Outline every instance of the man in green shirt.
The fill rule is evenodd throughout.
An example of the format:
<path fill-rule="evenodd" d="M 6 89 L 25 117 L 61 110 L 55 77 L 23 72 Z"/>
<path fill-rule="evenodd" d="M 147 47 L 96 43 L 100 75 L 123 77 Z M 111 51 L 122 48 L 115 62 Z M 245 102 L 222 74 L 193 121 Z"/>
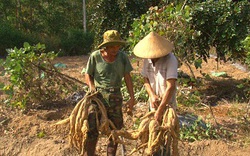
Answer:
<path fill-rule="evenodd" d="M 127 107 L 131 112 L 134 105 L 134 94 L 132 81 L 130 73 L 133 69 L 129 60 L 126 54 L 120 50 L 121 45 L 123 45 L 126 43 L 120 38 L 120 34 L 115 30 L 109 30 L 104 33 L 103 38 L 103 43 L 99 44 L 99 49 L 91 54 L 88 61 L 85 74 L 86 81 L 91 91 L 99 91 L 98 97 L 103 103 L 107 111 L 108 118 L 113 122 L 117 129 L 121 129 L 123 126 L 122 103 L 123 100 L 120 88 L 122 87 L 122 79 L 124 78 L 130 97 L 129 101 L 127 103 Z M 85 154 L 87 156 L 94 156 L 96 146 L 98 139 L 98 131 L 96 128 L 96 114 L 93 112 L 89 112 L 89 116 L 88 118 L 90 131 L 88 133 L 87 143 L 86 145 L 88 149 Z M 107 156 L 116 156 L 117 143 L 110 139 L 107 146 Z"/>

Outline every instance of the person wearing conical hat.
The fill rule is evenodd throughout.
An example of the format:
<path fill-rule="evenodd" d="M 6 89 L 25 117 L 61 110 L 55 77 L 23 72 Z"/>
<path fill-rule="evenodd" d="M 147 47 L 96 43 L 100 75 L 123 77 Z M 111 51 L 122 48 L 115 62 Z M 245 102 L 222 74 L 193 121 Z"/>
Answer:
<path fill-rule="evenodd" d="M 103 38 L 103 42 L 98 46 L 99 50 L 94 51 L 90 56 L 85 70 L 85 75 L 86 81 L 91 91 L 98 91 L 98 97 L 103 103 L 107 111 L 108 118 L 112 121 L 117 129 L 121 129 L 123 126 L 123 121 L 122 106 L 123 100 L 121 91 L 122 83 L 122 79 L 124 78 L 130 97 L 130 99 L 127 103 L 128 110 L 132 111 L 135 102 L 134 98 L 134 94 L 132 81 L 130 73 L 133 69 L 128 57 L 124 52 L 120 51 L 120 47 L 126 43 L 125 41 L 121 39 L 119 32 L 116 30 L 109 30 L 104 33 Z M 89 110 L 89 114 L 88 119 L 90 132 L 89 130 L 86 145 L 86 153 L 84 153 L 84 156 L 92 156 L 94 155 L 99 133 L 96 124 L 96 116 L 98 116 L 94 110 L 99 106 L 92 104 Z M 107 156 L 116 156 L 117 143 L 110 139 L 107 146 Z"/>
<path fill-rule="evenodd" d="M 173 44 L 165 38 L 159 35 L 155 32 L 151 32 L 147 35 L 134 46 L 133 52 L 137 57 L 144 58 L 143 66 L 141 73 L 144 79 L 144 85 L 149 96 L 149 111 L 155 111 L 155 119 L 160 123 L 167 107 L 167 106 L 172 107 L 176 110 L 176 84 L 178 73 L 177 75 L 178 62 L 175 56 L 171 51 L 173 50 Z M 157 151 L 154 155 L 158 155 L 162 151 Z"/>

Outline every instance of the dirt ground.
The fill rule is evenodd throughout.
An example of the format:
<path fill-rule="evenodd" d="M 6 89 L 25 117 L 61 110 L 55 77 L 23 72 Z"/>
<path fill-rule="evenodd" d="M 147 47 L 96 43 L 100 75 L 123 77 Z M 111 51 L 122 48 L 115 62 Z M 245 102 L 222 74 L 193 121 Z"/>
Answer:
<path fill-rule="evenodd" d="M 69 116 L 74 106 L 70 105 L 44 110 L 32 110 L 26 114 L 10 108 L 6 108 L 4 104 L 0 104 L 0 156 L 74 156 L 78 155 L 76 151 L 69 147 L 68 132 L 69 134 L 69 126 L 67 125 L 54 126 L 53 124 Z M 229 140 L 225 139 L 217 140 L 206 140 L 190 142 L 179 141 L 178 148 L 181 156 L 249 156 L 250 150 L 249 125 L 242 127 L 237 118 L 237 113 L 245 113 L 247 107 L 247 103 L 234 104 L 225 98 L 220 101 L 217 101 L 217 105 L 213 109 L 214 118 L 208 117 L 211 112 L 209 108 L 205 107 L 199 110 L 193 110 L 196 115 L 202 116 L 205 121 L 215 122 L 218 124 L 229 129 L 234 135 L 234 139 Z M 249 78 L 249 72 L 238 68 L 230 63 L 221 63 L 218 70 L 216 63 L 212 57 L 207 63 L 203 63 L 202 73 L 210 74 L 213 72 L 226 72 L 229 77 L 221 79 L 236 80 L 240 80 L 244 78 Z M 66 57 L 58 58 L 55 62 L 67 64 L 67 68 L 63 69 L 63 73 L 67 74 L 84 82 L 84 77 L 80 73 L 82 69 L 86 64 L 88 56 L 81 56 L 79 57 Z M 97 155 L 101 156 L 105 155 L 107 136 L 101 136 L 96 151 Z M 147 105 L 144 103 L 137 103 L 134 112 L 135 116 L 140 117 L 147 111 Z M 126 145 L 126 153 L 128 153 L 134 148 L 137 143 L 136 141 L 131 141 L 130 146 Z M 134 123 L 133 118 L 125 115 L 124 120 L 127 125 Z M 192 68 L 196 77 L 201 77 L 200 71 L 192 67 Z M 133 64 L 134 68 L 138 71 L 138 64 L 140 67 L 141 59 Z M 186 66 L 182 66 L 180 69 L 186 73 L 190 74 Z M 119 146 L 117 155 L 121 155 L 121 146 Z M 142 153 L 138 152 L 133 155 L 143 155 Z M 0 92 L 1 98 L 5 96 Z M 234 107 L 240 108 L 242 110 L 240 111 Z M 2 77 L 0 81 L 5 81 Z M 249 130 L 244 131 L 244 128 Z"/>

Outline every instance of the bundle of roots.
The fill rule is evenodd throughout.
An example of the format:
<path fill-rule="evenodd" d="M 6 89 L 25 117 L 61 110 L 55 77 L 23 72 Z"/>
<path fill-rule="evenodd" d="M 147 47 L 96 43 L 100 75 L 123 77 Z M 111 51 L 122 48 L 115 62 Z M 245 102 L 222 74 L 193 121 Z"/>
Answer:
<path fill-rule="evenodd" d="M 86 148 L 87 133 L 89 129 L 88 116 L 89 111 L 88 113 L 89 106 L 93 103 L 97 104 L 99 109 L 101 113 L 101 119 L 100 121 L 97 117 L 96 123 L 97 121 L 97 128 L 99 132 L 108 136 L 110 136 L 111 132 L 110 126 L 112 129 L 116 129 L 113 123 L 108 119 L 107 114 L 105 107 L 101 101 L 96 97 L 97 92 L 93 93 L 89 92 L 87 92 L 83 99 L 78 102 L 71 113 L 71 115 L 67 118 L 63 120 L 56 123 L 55 125 L 70 124 L 70 128 L 69 137 L 71 147 L 75 147 L 82 156 L 87 149 Z"/>
<path fill-rule="evenodd" d="M 164 145 L 169 148 L 172 144 L 172 155 L 177 156 L 178 154 L 178 149 L 179 123 L 178 118 L 174 109 L 170 108 L 167 109 L 163 117 L 162 124 L 159 124 L 154 118 L 154 112 L 150 112 L 140 119 L 142 120 L 137 130 L 117 130 L 112 122 L 108 118 L 106 109 L 102 102 L 96 97 L 97 92 L 95 93 L 87 92 L 83 99 L 79 101 L 68 118 L 56 123 L 56 125 L 70 124 L 70 128 L 69 137 L 71 147 L 75 147 L 82 156 L 86 149 L 87 132 L 89 131 L 88 112 L 89 107 L 93 102 L 98 105 L 98 108 L 101 113 L 101 117 L 100 121 L 97 116 L 97 121 L 96 121 L 99 132 L 113 138 L 117 143 L 128 144 L 120 138 L 126 138 L 132 140 L 140 140 L 140 144 L 135 149 L 131 151 L 130 155 L 141 149 L 145 149 L 146 155 L 151 155 L 160 149 L 161 145 Z"/>
<path fill-rule="evenodd" d="M 140 144 L 135 148 L 133 149 L 129 155 L 131 155 L 135 152 L 143 148 L 146 149 L 144 155 L 151 155 L 159 150 L 162 145 L 166 146 L 166 150 L 169 150 L 171 146 L 172 148 L 172 155 L 175 156 L 179 156 L 178 149 L 179 125 L 179 123 L 178 118 L 174 109 L 169 107 L 166 111 L 163 117 L 162 124 L 160 125 L 154 118 L 154 113 L 156 112 L 150 112 L 140 119 L 142 119 L 142 120 L 137 130 L 112 130 L 111 135 L 116 142 L 123 144 L 128 144 L 120 139 L 120 137 L 123 137 L 132 140 L 140 140 Z M 169 152 L 171 151 L 167 151 L 165 152 Z"/>

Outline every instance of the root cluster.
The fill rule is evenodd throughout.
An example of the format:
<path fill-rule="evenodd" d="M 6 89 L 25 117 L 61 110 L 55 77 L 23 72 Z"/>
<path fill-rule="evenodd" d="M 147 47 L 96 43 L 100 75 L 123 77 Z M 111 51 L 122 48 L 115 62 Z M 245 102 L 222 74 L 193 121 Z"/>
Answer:
<path fill-rule="evenodd" d="M 154 112 L 150 112 L 140 119 L 142 120 L 137 130 L 117 130 L 112 122 L 108 119 L 107 114 L 105 107 L 101 101 L 96 97 L 97 92 L 93 93 L 88 92 L 83 99 L 79 101 L 73 110 L 69 118 L 67 118 L 55 124 L 58 125 L 70 123 L 70 127 L 69 138 L 71 147 L 75 147 L 81 155 L 87 150 L 86 147 L 87 133 L 89 129 L 88 116 L 88 111 L 89 107 L 93 102 L 98 105 L 98 108 L 101 113 L 101 119 L 96 121 L 99 132 L 113 138 L 117 143 L 126 144 L 124 145 L 128 144 L 122 140 L 121 141 L 121 137 L 132 140 L 139 140 L 140 144 L 136 148 L 131 151 L 129 155 L 131 155 L 137 151 L 141 149 L 145 149 L 145 155 L 151 155 L 155 152 L 159 150 L 162 145 L 164 145 L 168 151 L 168 147 L 172 147 L 172 155 L 177 156 L 179 155 L 177 145 L 178 147 L 179 127 L 179 123 L 178 118 L 174 109 L 169 107 L 165 112 L 161 125 L 154 118 Z"/>
<path fill-rule="evenodd" d="M 131 155 L 135 152 L 143 148 L 145 148 L 145 155 L 151 155 L 157 151 L 159 150 L 162 145 L 165 145 L 166 149 L 171 149 L 167 147 L 172 147 L 172 155 L 174 156 L 178 156 L 178 147 L 179 127 L 179 123 L 178 118 L 174 109 L 172 108 L 168 108 L 165 113 L 163 117 L 163 120 L 161 126 L 154 118 L 154 113 L 156 112 L 150 112 L 143 117 L 141 122 L 137 130 L 113 130 L 111 134 L 114 140 L 119 143 L 123 144 L 127 143 L 119 139 L 119 136 L 132 140 L 140 140 L 140 145 L 139 143 L 138 147 L 134 148 L 129 155 Z"/>
<path fill-rule="evenodd" d="M 79 152 L 82 156 L 87 149 L 86 148 L 87 133 L 89 129 L 88 117 L 88 113 L 89 107 L 93 102 L 98 105 L 98 108 L 101 113 L 101 118 L 100 122 L 97 117 L 96 123 L 97 121 L 97 128 L 99 132 L 108 136 L 112 133 L 110 127 L 115 128 L 114 124 L 108 119 L 107 114 L 105 107 L 101 101 L 96 97 L 97 92 L 93 93 L 89 92 L 87 92 L 83 99 L 79 101 L 71 113 L 71 115 L 67 118 L 63 120 L 56 123 L 56 125 L 68 124 L 69 122 L 70 126 L 69 137 L 71 147 L 72 147 L 76 148 L 78 152 Z"/>

